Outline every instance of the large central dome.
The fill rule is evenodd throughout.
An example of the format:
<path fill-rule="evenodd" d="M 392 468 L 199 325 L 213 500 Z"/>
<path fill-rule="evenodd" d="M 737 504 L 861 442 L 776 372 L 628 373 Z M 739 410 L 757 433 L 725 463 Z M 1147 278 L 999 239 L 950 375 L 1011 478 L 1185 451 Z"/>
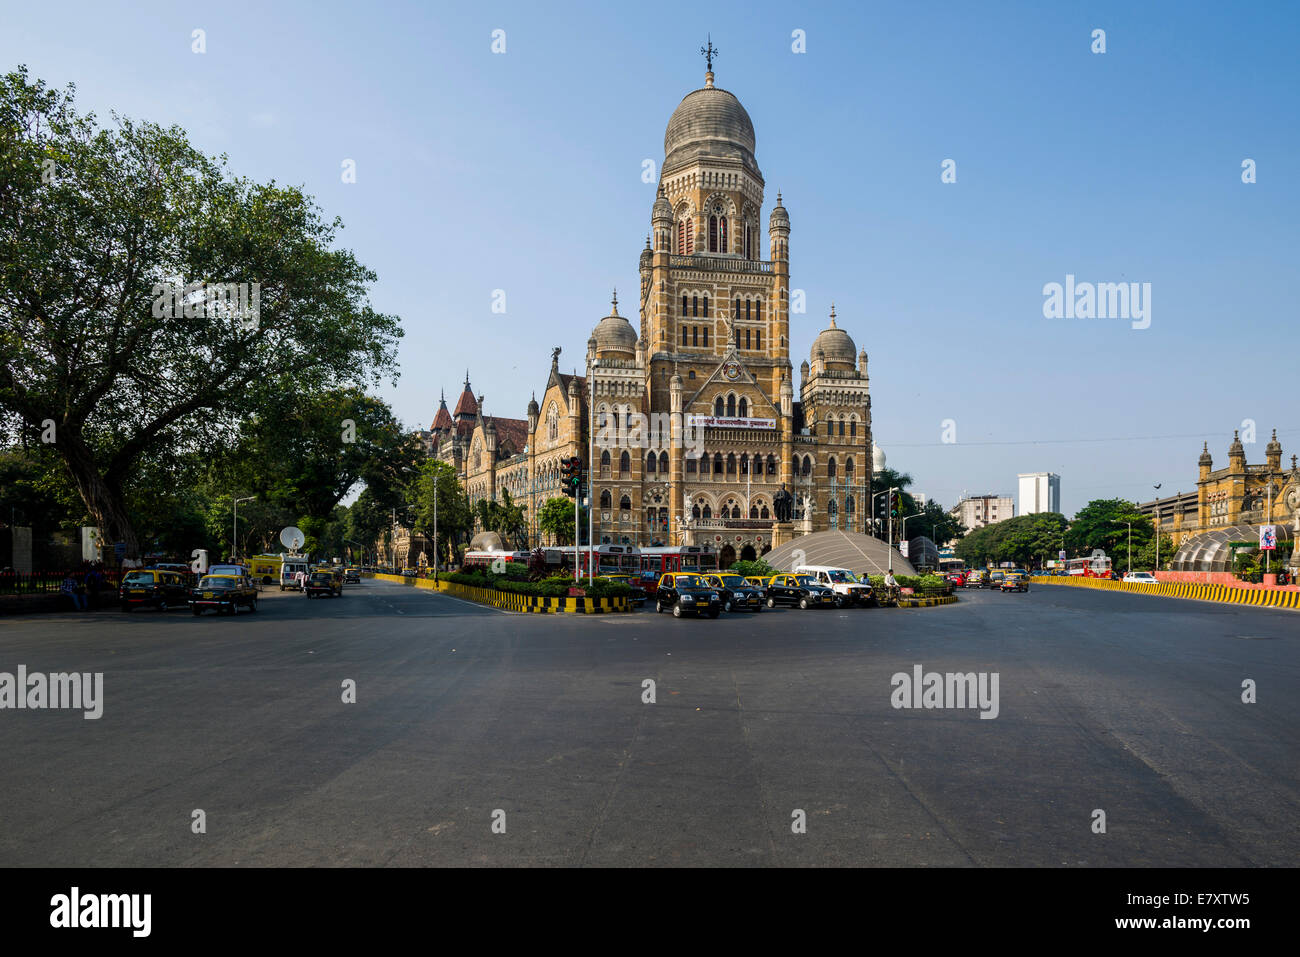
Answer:
<path fill-rule="evenodd" d="M 749 171 L 760 176 L 755 157 L 755 136 L 753 124 L 746 110 L 732 93 L 713 86 L 711 73 L 704 87 L 687 94 L 673 113 L 667 126 L 664 142 L 665 157 L 664 168 L 666 172 L 701 160 L 716 159 L 740 160 Z"/>

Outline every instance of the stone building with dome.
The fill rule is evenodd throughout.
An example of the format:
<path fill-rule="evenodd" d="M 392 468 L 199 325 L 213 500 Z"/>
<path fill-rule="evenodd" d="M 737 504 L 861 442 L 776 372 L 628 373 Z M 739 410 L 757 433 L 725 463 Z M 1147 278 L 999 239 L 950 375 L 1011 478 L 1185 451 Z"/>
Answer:
<path fill-rule="evenodd" d="M 596 543 L 709 544 L 724 560 L 753 557 L 773 547 L 773 537 L 827 530 L 868 531 L 873 454 L 867 355 L 840 324 L 834 308 L 795 377 L 790 351 L 791 220 L 779 193 L 762 230 L 765 182 L 757 161 L 755 132 L 749 114 L 733 94 L 716 86 L 710 69 L 703 87 L 687 94 L 668 120 L 658 192 L 650 213 L 650 233 L 639 256 L 639 288 L 632 319 L 620 314 L 616 295 L 609 314 L 596 323 L 587 344 L 582 375 L 561 373 L 557 347 L 541 400 L 530 401 L 523 434 L 512 425 L 510 443 L 502 441 L 501 420 L 486 417 L 467 386 L 455 414 L 440 408 L 432 429 L 442 457 L 453 456 L 471 498 L 498 498 L 503 488 L 528 509 L 531 543 L 542 542 L 531 518 L 548 498 L 559 496 L 562 460 L 576 455 L 589 465 Z M 793 497 L 792 521 L 776 530 L 777 495 L 784 488 Z M 640 415 L 649 423 L 671 421 L 674 427 L 629 437 L 626 427 Z M 592 431 L 607 438 L 590 454 Z"/>

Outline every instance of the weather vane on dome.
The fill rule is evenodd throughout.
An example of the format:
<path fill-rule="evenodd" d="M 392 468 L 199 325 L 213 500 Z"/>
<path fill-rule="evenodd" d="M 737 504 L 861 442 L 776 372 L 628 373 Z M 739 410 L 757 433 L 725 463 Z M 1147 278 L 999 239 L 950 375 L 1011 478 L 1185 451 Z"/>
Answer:
<path fill-rule="evenodd" d="M 718 55 L 719 51 L 711 45 L 711 33 L 708 36 L 708 47 L 700 47 L 700 54 L 706 56 L 707 71 L 712 72 L 712 59 Z"/>

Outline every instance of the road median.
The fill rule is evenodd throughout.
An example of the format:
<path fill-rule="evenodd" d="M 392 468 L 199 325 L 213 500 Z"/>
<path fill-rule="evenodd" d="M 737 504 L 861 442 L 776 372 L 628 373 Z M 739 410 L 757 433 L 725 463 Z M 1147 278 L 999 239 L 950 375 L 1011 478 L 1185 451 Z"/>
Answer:
<path fill-rule="evenodd" d="M 541 614 L 554 613 L 587 614 L 620 613 L 632 611 L 628 598 L 548 597 L 523 595 L 439 580 L 382 574 L 367 574 L 362 577 L 435 591 L 479 604 L 516 612 Z"/>
<path fill-rule="evenodd" d="M 1077 576 L 1033 576 L 1032 581 L 1038 584 L 1079 587 L 1234 604 L 1293 609 L 1300 609 L 1300 592 L 1280 589 L 1233 587 L 1228 585 L 1192 583 L 1163 583 L 1152 585 Z"/>

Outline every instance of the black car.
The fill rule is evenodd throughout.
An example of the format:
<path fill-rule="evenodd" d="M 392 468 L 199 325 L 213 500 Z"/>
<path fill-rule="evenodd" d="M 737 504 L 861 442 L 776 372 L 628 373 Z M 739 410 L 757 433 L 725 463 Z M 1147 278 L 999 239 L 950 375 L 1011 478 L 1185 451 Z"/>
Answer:
<path fill-rule="evenodd" d="M 778 574 L 770 580 L 767 591 L 767 607 L 773 608 L 780 604 L 784 604 L 806 609 L 813 607 L 837 607 L 837 597 L 832 589 L 817 583 L 810 575 Z"/>
<path fill-rule="evenodd" d="M 322 596 L 333 597 L 342 595 L 341 582 L 337 576 L 331 572 L 312 572 L 307 581 L 304 590 L 308 598 Z"/>
<path fill-rule="evenodd" d="M 665 573 L 660 579 L 656 591 L 656 613 L 670 608 L 675 618 L 686 614 L 706 614 L 711 618 L 718 619 L 721 609 L 721 598 L 717 591 L 707 586 L 702 575 L 690 573 Z"/>
<path fill-rule="evenodd" d="M 151 606 L 161 611 L 186 606 L 189 591 L 185 575 L 177 571 L 157 569 L 130 571 L 124 576 L 119 591 L 120 608 L 126 613 L 139 606 Z"/>
<path fill-rule="evenodd" d="M 719 592 L 723 611 L 729 612 L 745 610 L 762 611 L 767 597 L 763 591 L 745 581 L 743 577 L 737 574 L 721 573 L 723 574 L 704 576 L 705 584 Z"/>

